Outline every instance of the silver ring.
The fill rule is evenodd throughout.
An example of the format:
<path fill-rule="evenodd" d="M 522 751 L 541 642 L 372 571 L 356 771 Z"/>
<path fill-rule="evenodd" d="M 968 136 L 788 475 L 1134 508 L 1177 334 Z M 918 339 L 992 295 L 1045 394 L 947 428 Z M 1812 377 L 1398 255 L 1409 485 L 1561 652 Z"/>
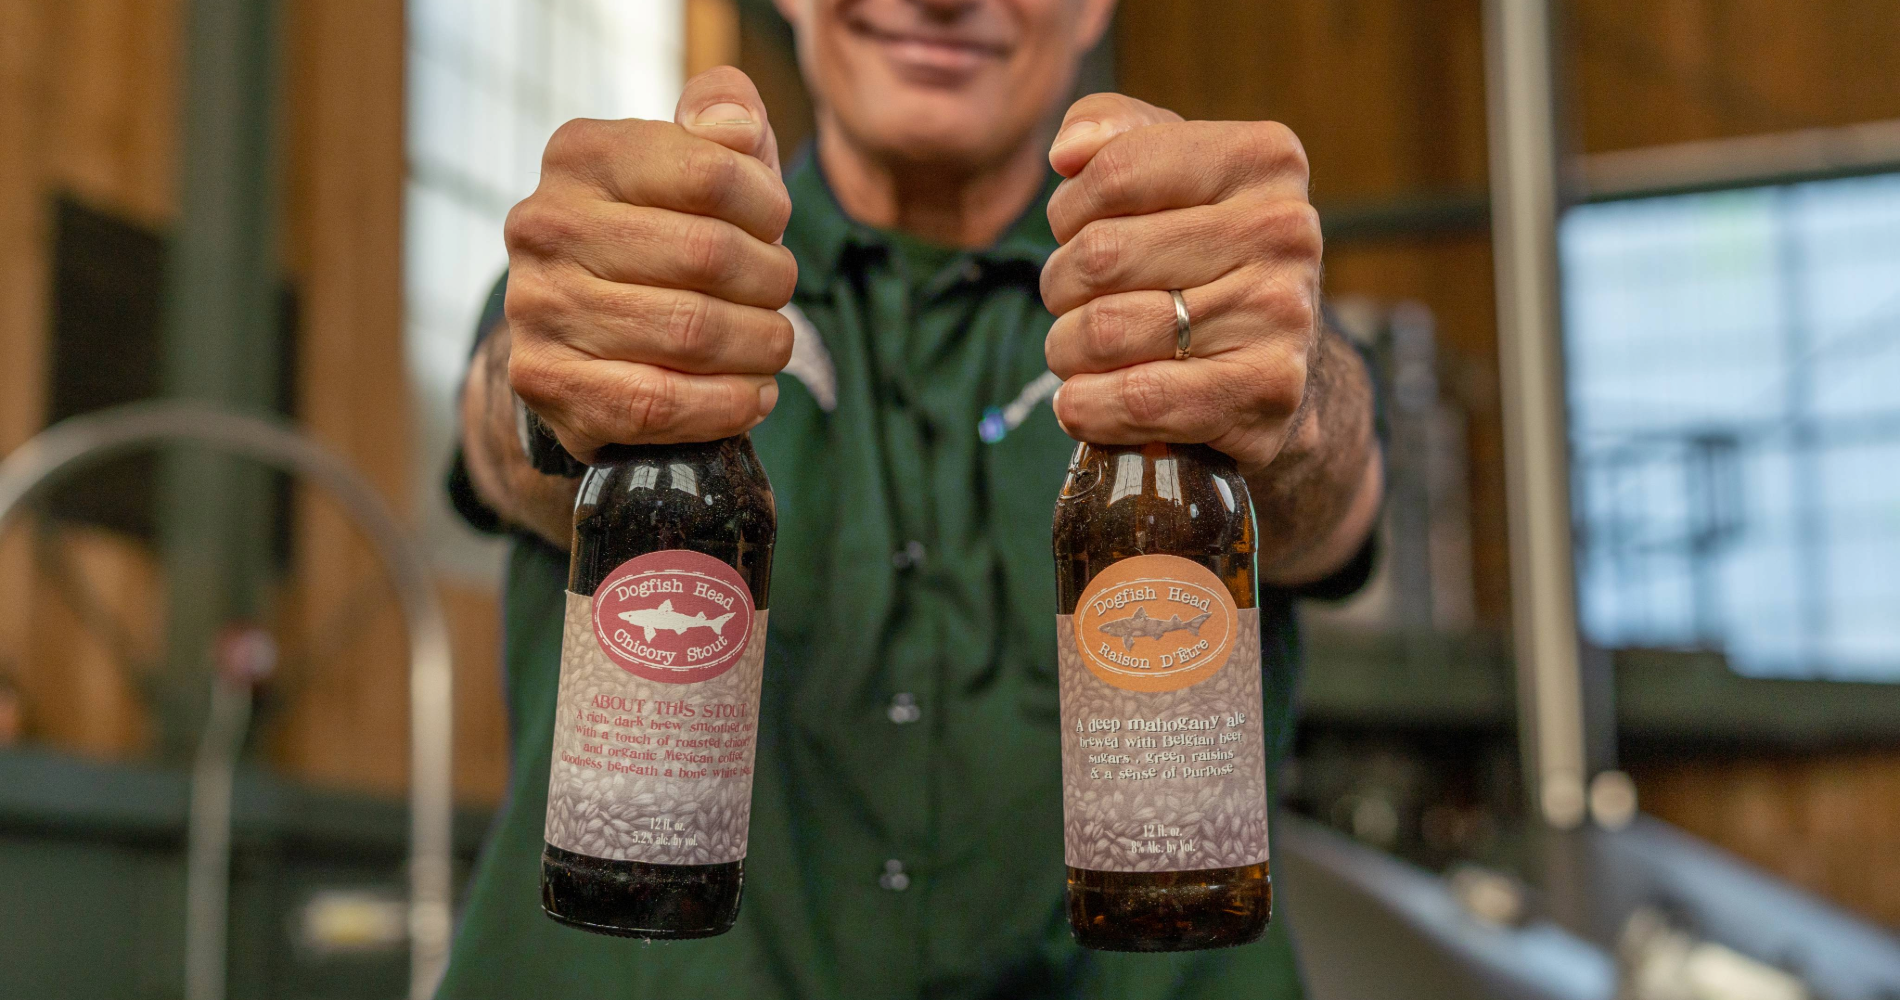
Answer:
<path fill-rule="evenodd" d="M 1175 289 L 1169 291 L 1174 305 L 1177 332 L 1174 360 L 1185 360 L 1191 356 L 1190 352 L 1192 331 L 1189 312 L 1181 290 Z"/>

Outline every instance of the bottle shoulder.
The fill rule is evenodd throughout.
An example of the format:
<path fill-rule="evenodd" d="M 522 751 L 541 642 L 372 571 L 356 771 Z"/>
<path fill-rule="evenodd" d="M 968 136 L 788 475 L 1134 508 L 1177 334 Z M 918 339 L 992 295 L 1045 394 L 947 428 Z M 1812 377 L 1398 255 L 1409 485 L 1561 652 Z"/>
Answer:
<path fill-rule="evenodd" d="M 1179 445 L 1161 444 L 1110 446 L 1081 443 L 1075 451 L 1057 505 L 1110 507 L 1130 497 L 1172 503 L 1217 500 L 1218 509 L 1234 515 L 1250 509 L 1251 500 L 1246 481 L 1231 458 L 1205 445 Z"/>

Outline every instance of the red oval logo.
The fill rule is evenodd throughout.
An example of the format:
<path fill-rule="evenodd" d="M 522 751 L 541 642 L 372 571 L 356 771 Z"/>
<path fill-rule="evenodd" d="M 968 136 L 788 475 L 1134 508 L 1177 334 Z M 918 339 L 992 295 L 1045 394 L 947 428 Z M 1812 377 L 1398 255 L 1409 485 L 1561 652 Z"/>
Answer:
<path fill-rule="evenodd" d="M 632 558 L 607 575 L 594 594 L 593 619 L 597 640 L 612 661 L 636 676 L 665 683 L 683 684 L 709 680 L 732 668 L 750 641 L 755 607 L 745 582 L 728 564 L 704 554 L 685 550 L 663 550 Z"/>

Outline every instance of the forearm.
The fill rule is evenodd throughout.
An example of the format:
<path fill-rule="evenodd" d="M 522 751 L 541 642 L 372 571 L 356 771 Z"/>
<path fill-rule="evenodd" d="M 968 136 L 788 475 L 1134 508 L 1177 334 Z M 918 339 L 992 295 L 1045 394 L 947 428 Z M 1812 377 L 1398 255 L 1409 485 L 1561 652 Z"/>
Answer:
<path fill-rule="evenodd" d="M 1259 524 L 1258 564 L 1263 582 L 1286 587 L 1321 580 L 1346 564 L 1364 543 L 1376 522 L 1383 492 L 1382 462 L 1373 419 L 1372 389 L 1366 368 L 1358 353 L 1335 332 L 1326 331 L 1315 349 L 1305 397 L 1286 444 L 1270 464 L 1247 477 Z"/>
<path fill-rule="evenodd" d="M 529 531 L 566 552 L 571 544 L 572 513 L 580 480 L 544 474 L 534 469 L 523 451 L 517 427 L 514 396 L 508 382 L 510 332 L 505 318 L 486 334 L 470 366 L 461 403 L 463 449 L 470 476 L 480 497 L 507 523 Z"/>

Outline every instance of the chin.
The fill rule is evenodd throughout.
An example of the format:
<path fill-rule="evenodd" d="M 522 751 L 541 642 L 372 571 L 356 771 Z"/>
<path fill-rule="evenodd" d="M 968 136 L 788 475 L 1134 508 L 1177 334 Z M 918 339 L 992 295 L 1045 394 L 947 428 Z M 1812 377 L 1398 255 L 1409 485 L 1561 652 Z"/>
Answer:
<path fill-rule="evenodd" d="M 998 129 L 993 110 L 961 98 L 926 94 L 918 99 L 895 99 L 864 110 L 857 131 L 864 144 L 895 160 L 954 169 L 981 167 L 1009 153 L 1015 146 L 1014 130 Z"/>

